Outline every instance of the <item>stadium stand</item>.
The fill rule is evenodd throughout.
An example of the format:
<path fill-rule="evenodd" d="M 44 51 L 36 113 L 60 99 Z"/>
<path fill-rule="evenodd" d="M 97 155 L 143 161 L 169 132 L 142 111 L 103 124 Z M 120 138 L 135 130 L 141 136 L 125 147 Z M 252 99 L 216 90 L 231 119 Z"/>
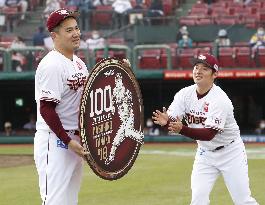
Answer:
<path fill-rule="evenodd" d="M 174 71 L 179 72 L 185 75 L 191 70 L 192 66 L 190 62 L 191 58 L 206 52 L 212 53 L 217 55 L 221 65 L 221 70 L 264 70 L 265 64 L 265 48 L 260 48 L 255 52 L 249 47 L 248 38 L 258 27 L 265 24 L 265 5 L 264 1 L 253 0 L 248 6 L 241 3 L 231 3 L 233 0 L 217 0 L 209 6 L 208 4 L 193 0 L 163 0 L 163 11 L 165 15 L 159 23 L 160 24 L 154 26 L 146 24 L 145 11 L 139 21 L 129 21 L 129 24 L 119 29 L 113 29 L 112 20 L 112 9 L 111 4 L 107 5 L 97 5 L 91 16 L 90 27 L 83 29 L 82 32 L 85 40 L 89 37 L 92 29 L 99 29 L 106 40 L 106 47 L 91 53 L 85 48 L 79 50 L 75 53 L 88 64 L 91 69 L 95 63 L 105 57 L 130 58 L 137 77 L 149 80 L 165 78 L 165 71 Z M 40 0 L 29 0 L 29 7 L 27 12 L 25 21 L 21 21 L 17 15 L 19 12 L 19 8 L 13 9 L 0 9 L 1 15 L 5 15 L 5 21 L 10 22 L 15 20 L 13 26 L 6 24 L 1 27 L 0 50 L 0 63 L 1 79 L 5 79 L 12 80 L 16 79 L 33 81 L 34 75 L 34 71 L 45 52 L 31 46 L 31 36 L 39 25 L 44 25 L 44 20 L 42 14 L 44 7 Z M 15 50 L 9 50 L 12 42 L 15 36 L 24 36 L 27 43 L 24 53 L 31 52 L 34 59 L 25 72 L 17 73 L 11 70 L 12 65 L 10 55 Z M 178 29 L 182 24 L 188 27 L 189 33 L 194 41 L 193 48 L 184 49 L 180 48 L 174 39 L 169 39 L 167 34 L 176 35 L 173 31 Z M 217 48 L 214 44 L 214 40 L 220 28 L 227 29 L 228 33 L 232 39 L 232 47 L 221 47 Z M 144 0 L 144 9 L 149 7 L 152 0 Z M 150 48 L 150 45 L 164 45 L 159 48 Z M 140 41 L 134 40 L 145 35 L 146 39 Z M 62 8 L 67 5 L 67 0 L 61 2 Z M 137 52 L 133 52 L 137 46 L 142 46 Z M 137 33 L 140 24 L 144 29 Z M 248 123 L 245 119 L 241 119 L 241 124 Z M 148 105 L 146 109 L 148 113 L 152 106 Z M 136 0 L 132 0 L 132 5 L 136 6 Z M 76 7 L 67 6 L 68 9 L 76 9 Z M 167 26 L 174 29 L 164 30 Z M 159 98 L 163 98 L 163 91 L 161 95 Z M 0 116 L 0 122 L 4 121 Z M 180 17 L 180 13 L 185 15 Z M 249 31 L 247 33 L 240 31 Z M 148 103 L 152 103 L 149 99 Z M 31 62 L 30 59 L 26 62 Z"/>

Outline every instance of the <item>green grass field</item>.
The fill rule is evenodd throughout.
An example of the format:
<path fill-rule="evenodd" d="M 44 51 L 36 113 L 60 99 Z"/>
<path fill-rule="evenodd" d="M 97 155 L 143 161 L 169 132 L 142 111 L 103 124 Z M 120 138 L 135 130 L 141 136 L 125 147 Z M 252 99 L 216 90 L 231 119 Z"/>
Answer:
<path fill-rule="evenodd" d="M 83 181 L 79 197 L 79 205 L 188 205 L 190 201 L 190 177 L 195 149 L 195 144 L 145 144 L 142 148 L 140 153 L 134 165 L 127 175 L 116 181 L 106 181 L 96 176 L 90 169 L 88 165 L 85 166 Z M 0 205 L 34 205 L 41 204 L 39 194 L 37 176 L 36 170 L 34 164 L 31 165 L 5 168 L 0 168 Z M 265 144 L 261 145 L 247 145 L 247 149 L 249 160 L 249 172 L 251 187 L 253 195 L 259 203 L 261 205 L 265 204 L 264 184 L 265 170 Z M 220 177 L 215 185 L 211 195 L 211 205 L 231 205 L 233 204 L 221 177 Z M 0 154 L 32 154 L 33 150 L 32 145 L 28 146 L 0 146 Z"/>

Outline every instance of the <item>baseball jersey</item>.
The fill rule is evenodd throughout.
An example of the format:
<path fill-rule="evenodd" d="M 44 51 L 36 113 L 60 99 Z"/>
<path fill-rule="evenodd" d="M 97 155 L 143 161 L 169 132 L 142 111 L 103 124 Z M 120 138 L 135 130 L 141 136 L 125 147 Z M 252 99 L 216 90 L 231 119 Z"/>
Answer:
<path fill-rule="evenodd" d="M 235 119 L 233 111 L 234 109 L 231 101 L 223 90 L 218 86 L 214 84 L 209 93 L 202 98 L 198 99 L 196 91 L 197 86 L 195 83 L 194 85 L 181 89 L 175 96 L 173 101 L 169 107 L 167 112 L 170 118 L 176 119 L 177 117 L 186 121 L 188 127 L 195 128 L 211 128 L 217 130 L 218 132 L 212 140 L 208 141 L 203 141 L 197 140 L 198 145 L 207 149 L 213 149 L 219 146 L 226 145 L 240 136 L 240 131 Z"/>
<path fill-rule="evenodd" d="M 58 115 L 65 130 L 78 130 L 78 122 L 80 101 L 85 81 L 88 75 L 88 71 L 86 66 L 84 62 L 79 58 L 75 55 L 73 55 L 73 60 L 70 60 L 60 53 L 58 51 L 52 50 L 43 58 L 38 67 L 36 72 L 35 79 L 35 99 L 37 103 L 37 115 L 36 130 L 50 130 L 49 126 L 45 122 L 40 113 L 40 100 L 52 101 L 57 103 L 55 110 Z"/>

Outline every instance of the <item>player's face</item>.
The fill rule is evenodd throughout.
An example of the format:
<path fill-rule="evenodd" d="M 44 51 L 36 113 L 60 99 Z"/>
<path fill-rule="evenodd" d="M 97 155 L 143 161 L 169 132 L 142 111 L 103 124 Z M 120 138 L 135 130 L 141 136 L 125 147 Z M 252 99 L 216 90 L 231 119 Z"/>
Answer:
<path fill-rule="evenodd" d="M 217 73 L 212 70 L 212 69 L 208 67 L 204 64 L 203 63 L 199 63 L 195 65 L 193 71 L 193 79 L 196 84 L 200 87 L 206 87 L 204 88 L 211 87 L 213 83 L 215 78 L 217 77 Z"/>
<path fill-rule="evenodd" d="M 68 51 L 72 51 L 77 49 L 80 45 L 80 37 L 81 33 L 79 28 L 75 19 L 69 17 L 62 22 L 58 29 L 58 32 L 54 32 L 55 37 L 54 38 L 56 45 L 60 47 L 62 49 Z"/>

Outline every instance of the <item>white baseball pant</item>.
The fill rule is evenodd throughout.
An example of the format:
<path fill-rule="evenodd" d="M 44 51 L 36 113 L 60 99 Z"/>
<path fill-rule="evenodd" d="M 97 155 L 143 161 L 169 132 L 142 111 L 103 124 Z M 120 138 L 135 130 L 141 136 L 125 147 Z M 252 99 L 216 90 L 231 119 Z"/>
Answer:
<path fill-rule="evenodd" d="M 39 177 L 39 181 L 40 193 L 42 201 L 42 205 L 78 205 L 78 195 L 80 188 L 83 169 L 83 159 L 76 154 L 66 146 L 62 142 L 53 132 L 42 130 L 36 132 L 34 140 L 34 158 Z M 68 134 L 71 138 L 80 142 L 80 138 L 72 134 Z"/>
<path fill-rule="evenodd" d="M 223 177 L 230 194 L 235 205 L 258 205 L 255 199 L 251 197 L 251 192 L 249 186 L 248 168 L 246 152 L 245 147 L 241 138 L 238 138 L 237 140 L 221 149 L 213 152 L 202 148 L 198 147 L 194 162 L 193 169 L 191 177 L 191 181 L 192 197 L 191 205 L 209 205 L 210 203 L 209 196 L 215 182 L 219 175 L 221 174 Z"/>

